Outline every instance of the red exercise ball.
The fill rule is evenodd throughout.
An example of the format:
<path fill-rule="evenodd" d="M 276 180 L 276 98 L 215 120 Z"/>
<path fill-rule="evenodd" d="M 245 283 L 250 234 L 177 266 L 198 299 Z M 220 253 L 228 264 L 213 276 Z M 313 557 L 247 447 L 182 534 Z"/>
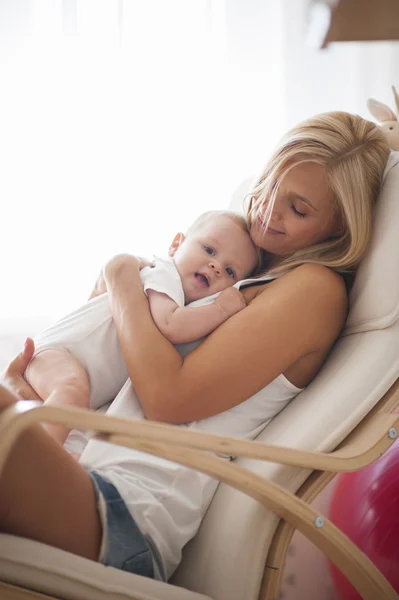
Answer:
<path fill-rule="evenodd" d="M 329 511 L 330 520 L 359 547 L 377 567 L 390 583 L 397 593 L 399 592 L 399 439 L 387 451 L 387 452 L 374 463 L 359 471 L 340 475 L 334 491 Z M 333 580 L 342 600 L 361 600 L 361 596 L 335 566 L 331 565 Z"/>

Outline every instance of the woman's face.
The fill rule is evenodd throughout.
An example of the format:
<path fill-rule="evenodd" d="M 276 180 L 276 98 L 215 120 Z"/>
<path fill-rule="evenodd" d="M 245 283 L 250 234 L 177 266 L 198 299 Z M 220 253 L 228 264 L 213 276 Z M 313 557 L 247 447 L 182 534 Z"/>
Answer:
<path fill-rule="evenodd" d="M 271 218 L 267 229 L 264 228 L 266 206 L 260 208 L 253 218 L 250 231 L 251 237 L 254 243 L 266 251 L 277 256 L 288 256 L 299 250 L 323 241 L 338 234 L 343 225 L 334 207 L 334 201 L 333 194 L 327 184 L 324 167 L 312 162 L 307 162 L 293 166 L 283 179 L 278 189 Z"/>

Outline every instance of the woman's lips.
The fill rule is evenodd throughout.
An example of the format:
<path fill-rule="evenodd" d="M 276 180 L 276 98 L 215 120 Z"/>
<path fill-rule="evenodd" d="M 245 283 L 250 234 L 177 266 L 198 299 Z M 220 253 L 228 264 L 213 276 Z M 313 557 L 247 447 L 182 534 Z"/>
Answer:
<path fill-rule="evenodd" d="M 267 233 L 269 233 L 273 235 L 284 235 L 284 232 L 279 231 L 274 229 L 270 227 L 267 228 Z"/>
<path fill-rule="evenodd" d="M 270 226 L 265 229 L 265 223 L 262 217 L 260 215 L 257 219 L 258 227 L 263 231 L 273 235 L 284 235 L 284 232 L 278 230 L 271 227 Z"/>

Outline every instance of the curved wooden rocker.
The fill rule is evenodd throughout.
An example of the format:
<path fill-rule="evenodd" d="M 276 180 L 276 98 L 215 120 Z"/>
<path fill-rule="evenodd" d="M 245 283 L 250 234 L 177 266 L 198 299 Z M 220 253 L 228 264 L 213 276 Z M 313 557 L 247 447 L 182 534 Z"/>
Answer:
<path fill-rule="evenodd" d="M 352 542 L 329 521 L 315 512 L 303 499 L 240 466 L 208 453 L 212 451 L 237 456 L 243 456 L 314 469 L 333 472 L 355 470 L 373 462 L 392 444 L 399 428 L 399 415 L 379 412 L 366 420 L 361 429 L 357 428 L 339 449 L 329 454 L 270 446 L 254 441 L 241 440 L 223 436 L 178 430 L 173 426 L 145 421 L 126 420 L 71 407 L 44 406 L 39 402 L 20 401 L 3 412 L 0 419 L 0 474 L 10 450 L 22 432 L 34 423 L 47 422 L 94 430 L 98 439 L 157 455 L 196 469 L 230 485 L 255 499 L 282 518 L 288 525 L 281 548 L 276 551 L 281 555 L 293 529 L 298 529 L 324 553 L 345 575 L 365 600 L 393 600 L 398 598 L 397 594 L 375 566 Z M 397 404 L 397 383 L 387 395 L 386 404 Z"/>

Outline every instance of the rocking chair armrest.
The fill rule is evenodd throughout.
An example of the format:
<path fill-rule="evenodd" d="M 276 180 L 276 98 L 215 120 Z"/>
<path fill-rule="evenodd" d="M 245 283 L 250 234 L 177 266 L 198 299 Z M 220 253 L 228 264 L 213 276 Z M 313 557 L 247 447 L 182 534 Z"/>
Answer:
<path fill-rule="evenodd" d="M 399 430 L 399 414 L 376 413 L 363 429 L 361 423 L 356 429 L 356 434 L 332 453 L 326 453 L 269 445 L 257 441 L 246 440 L 194 431 L 186 431 L 173 425 L 143 420 L 135 420 L 114 417 L 74 407 L 47 406 L 38 401 L 19 401 L 0 413 L 0 474 L 10 449 L 22 431 L 32 424 L 44 422 L 61 424 L 71 428 L 88 429 L 96 431 L 96 437 L 102 440 L 116 443 L 116 436 L 123 436 L 125 441 L 130 437 L 143 451 L 154 442 L 174 446 L 221 453 L 225 455 L 246 457 L 317 470 L 336 472 L 357 470 L 371 463 L 384 453 L 394 440 L 390 432 Z"/>

